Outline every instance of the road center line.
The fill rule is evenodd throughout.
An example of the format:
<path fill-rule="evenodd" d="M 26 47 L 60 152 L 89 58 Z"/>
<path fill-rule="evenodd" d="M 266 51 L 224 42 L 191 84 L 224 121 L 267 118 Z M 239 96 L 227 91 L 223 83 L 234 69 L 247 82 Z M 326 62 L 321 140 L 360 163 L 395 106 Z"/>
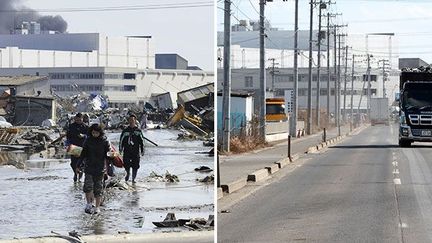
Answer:
<path fill-rule="evenodd" d="M 394 182 L 396 185 L 401 185 L 401 181 L 400 178 L 396 178 L 395 177 Z"/>

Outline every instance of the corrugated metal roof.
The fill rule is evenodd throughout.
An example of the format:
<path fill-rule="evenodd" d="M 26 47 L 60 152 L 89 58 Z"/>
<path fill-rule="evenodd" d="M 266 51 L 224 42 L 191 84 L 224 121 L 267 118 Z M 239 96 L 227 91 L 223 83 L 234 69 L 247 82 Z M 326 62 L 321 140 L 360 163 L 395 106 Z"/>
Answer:
<path fill-rule="evenodd" d="M 214 92 L 214 83 L 208 83 L 210 84 L 203 85 L 198 87 L 183 91 L 178 93 L 178 102 L 181 104 L 194 100 L 208 96 L 210 92 L 211 93 Z"/>
<path fill-rule="evenodd" d="M 33 82 L 36 81 L 47 80 L 49 79 L 45 76 L 0 76 L 0 86 L 17 86 Z"/>

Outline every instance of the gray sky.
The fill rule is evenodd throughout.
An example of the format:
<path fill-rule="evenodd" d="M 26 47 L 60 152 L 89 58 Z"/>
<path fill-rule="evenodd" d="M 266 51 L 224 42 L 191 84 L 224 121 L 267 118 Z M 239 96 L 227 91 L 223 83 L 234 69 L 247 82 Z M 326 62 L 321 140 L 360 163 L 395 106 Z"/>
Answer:
<path fill-rule="evenodd" d="M 432 0 L 339 0 L 332 8 L 333 12 L 344 13 L 338 19 L 338 23 L 344 23 L 349 25 L 347 29 L 348 33 L 364 33 L 391 32 L 395 33 L 398 40 L 399 54 L 400 57 L 417 57 L 421 58 L 427 62 L 432 64 L 432 31 L 430 24 L 432 17 Z M 266 8 L 266 15 L 274 27 L 279 27 L 285 29 L 293 29 L 294 25 L 294 0 L 288 0 L 287 2 L 277 1 L 267 3 Z M 232 24 L 238 23 L 238 19 L 258 19 L 259 1 L 251 0 L 233 0 L 233 4 L 232 11 L 235 18 L 232 18 Z M 309 1 L 300 0 L 300 11 L 299 15 L 300 29 L 309 29 Z M 219 31 L 223 29 L 223 11 L 219 8 L 223 8 L 223 1 L 217 3 L 218 8 L 217 13 L 217 28 Z"/>
<path fill-rule="evenodd" d="M 195 65 L 200 67 L 205 70 L 214 70 L 214 10 L 213 6 L 202 6 L 198 7 L 161 9 L 144 9 L 129 11 L 67 12 L 58 12 L 68 23 L 68 32 L 73 33 L 98 32 L 113 36 L 140 35 L 150 35 L 154 37 L 155 43 L 156 53 L 177 53 L 185 58 L 189 61 L 189 65 Z M 213 2 L 212 0 L 97 0 L 23 0 L 24 5 L 37 10 L 42 9 L 57 10 L 62 9 L 77 8 L 81 9 L 94 7 L 99 8 L 103 7 L 163 5 L 172 4 L 181 5 L 187 3 L 191 5 L 207 4 Z M 53 15 L 58 14 L 55 12 L 42 12 L 42 14 Z"/>

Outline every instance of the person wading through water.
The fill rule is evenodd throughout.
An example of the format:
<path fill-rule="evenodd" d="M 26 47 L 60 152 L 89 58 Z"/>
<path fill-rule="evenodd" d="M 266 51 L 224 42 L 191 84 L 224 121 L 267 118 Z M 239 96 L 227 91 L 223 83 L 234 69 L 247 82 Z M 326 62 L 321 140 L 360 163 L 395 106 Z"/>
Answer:
<path fill-rule="evenodd" d="M 140 166 L 140 150 L 141 152 L 141 156 L 145 155 L 144 154 L 144 137 L 142 132 L 137 126 L 137 117 L 132 113 L 128 118 L 129 126 L 123 130 L 120 137 L 119 148 L 119 152 L 123 153 L 123 157 L 124 167 L 127 173 L 124 181 L 128 181 L 130 176 L 130 168 L 132 168 L 132 183 L 135 183 L 136 175 L 137 177 L 137 172 Z"/>
<path fill-rule="evenodd" d="M 67 135 L 66 136 L 69 144 L 72 144 L 77 146 L 82 147 L 85 140 L 87 136 L 88 130 L 89 127 L 85 124 L 83 122 L 83 116 L 81 113 L 77 113 L 75 117 L 74 118 L 74 123 L 70 124 L 67 131 Z M 79 157 L 71 156 L 71 163 L 70 165 L 74 173 L 74 177 L 73 178 L 74 182 L 78 181 L 82 178 L 82 173 L 76 173 L 77 166 L 79 163 Z"/>
<path fill-rule="evenodd" d="M 109 142 L 105 136 L 103 129 L 100 124 L 92 124 L 89 129 L 89 138 L 84 143 L 80 158 L 80 162 L 85 164 L 84 169 L 85 176 L 83 190 L 85 193 L 87 204 L 84 212 L 94 214 L 100 213 L 100 208 L 103 191 L 103 182 L 105 170 L 105 160 L 109 158 L 108 155 L 112 150 Z M 93 207 L 94 199 L 96 201 L 94 209 Z M 77 169 L 79 173 L 80 168 L 78 165 Z"/>

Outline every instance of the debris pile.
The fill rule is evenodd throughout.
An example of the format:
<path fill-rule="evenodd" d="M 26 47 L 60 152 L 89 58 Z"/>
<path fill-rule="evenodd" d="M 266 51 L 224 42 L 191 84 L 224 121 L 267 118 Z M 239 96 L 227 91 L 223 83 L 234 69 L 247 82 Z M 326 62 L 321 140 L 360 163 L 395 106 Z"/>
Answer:
<path fill-rule="evenodd" d="M 155 226 L 160 227 L 166 228 L 167 227 L 182 227 L 182 226 L 190 230 L 213 230 L 214 228 L 214 215 L 209 215 L 209 217 L 207 220 L 203 218 L 181 219 L 176 219 L 176 217 L 174 213 L 168 213 L 163 221 L 157 222 L 152 222 Z"/>
<path fill-rule="evenodd" d="M 164 182 L 173 183 L 178 182 L 180 181 L 177 175 L 172 174 L 167 171 L 166 172 L 164 176 L 160 175 L 153 171 L 152 171 L 147 179 L 147 182 Z"/>
<path fill-rule="evenodd" d="M 201 179 L 197 179 L 197 181 L 210 184 L 214 182 L 214 175 L 209 175 L 211 176 L 207 176 Z"/>
<path fill-rule="evenodd" d="M 209 84 L 178 93 L 178 107 L 174 114 L 170 118 L 167 123 L 167 127 L 176 127 L 180 129 L 179 139 L 206 139 L 213 137 L 214 125 L 214 111 L 213 94 L 214 84 Z"/>
<path fill-rule="evenodd" d="M 208 172 L 214 171 L 209 167 L 205 166 L 201 166 L 199 167 L 194 169 L 195 171 L 207 173 Z"/>

